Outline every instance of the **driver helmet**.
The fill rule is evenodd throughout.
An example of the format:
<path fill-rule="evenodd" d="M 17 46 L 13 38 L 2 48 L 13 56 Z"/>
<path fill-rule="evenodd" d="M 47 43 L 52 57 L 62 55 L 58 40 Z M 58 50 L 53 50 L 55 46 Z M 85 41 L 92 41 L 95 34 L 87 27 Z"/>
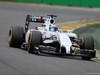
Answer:
<path fill-rule="evenodd" d="M 53 31 L 53 32 L 58 30 L 59 29 L 55 26 L 57 25 L 52 25 L 49 27 L 49 31 Z"/>

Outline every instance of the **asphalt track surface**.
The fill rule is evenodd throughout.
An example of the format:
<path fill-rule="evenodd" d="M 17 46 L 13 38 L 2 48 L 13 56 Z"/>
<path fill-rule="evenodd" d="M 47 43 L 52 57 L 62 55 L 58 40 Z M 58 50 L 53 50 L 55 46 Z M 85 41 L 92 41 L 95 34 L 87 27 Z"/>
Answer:
<path fill-rule="evenodd" d="M 93 12 L 91 11 L 85 10 L 73 9 L 56 7 L 41 5 L 27 5 L 23 4 L 9 3 L 4 3 L 0 2 L 0 75 L 91 75 L 100 75 L 100 62 L 96 61 L 90 61 L 82 60 L 81 57 L 74 57 L 66 56 L 64 57 L 56 55 L 41 54 L 41 55 L 30 54 L 26 51 L 21 49 L 16 48 L 12 48 L 8 46 L 8 33 L 11 26 L 14 25 L 16 26 L 19 25 L 24 27 L 25 19 L 25 18 L 27 14 L 39 15 L 43 15 L 45 16 L 47 14 L 54 14 L 58 15 L 57 22 L 58 23 L 62 22 L 78 20 L 88 18 L 100 18 L 100 13 L 93 10 Z M 39 26 L 41 24 L 33 24 L 33 29 L 35 26 Z"/>

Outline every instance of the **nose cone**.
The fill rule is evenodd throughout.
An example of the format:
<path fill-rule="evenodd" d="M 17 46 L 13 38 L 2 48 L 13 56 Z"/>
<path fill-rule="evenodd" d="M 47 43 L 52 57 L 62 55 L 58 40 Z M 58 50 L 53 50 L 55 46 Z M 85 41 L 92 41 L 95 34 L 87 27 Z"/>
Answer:
<path fill-rule="evenodd" d="M 70 38 L 64 33 L 59 33 L 59 37 L 61 45 L 61 47 L 65 47 L 66 51 L 66 53 L 70 53 L 70 48 L 72 45 Z"/>

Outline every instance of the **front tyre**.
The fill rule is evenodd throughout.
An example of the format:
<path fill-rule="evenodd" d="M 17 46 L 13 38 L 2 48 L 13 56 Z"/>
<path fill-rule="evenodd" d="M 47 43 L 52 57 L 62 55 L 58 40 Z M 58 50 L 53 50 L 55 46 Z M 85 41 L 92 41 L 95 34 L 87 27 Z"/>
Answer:
<path fill-rule="evenodd" d="M 81 38 L 81 42 L 82 44 L 81 49 L 89 49 L 94 50 L 94 40 L 92 36 L 85 36 Z"/>
<path fill-rule="evenodd" d="M 90 50 L 94 50 L 94 40 L 92 36 L 83 36 L 81 39 L 82 46 L 81 44 L 80 49 L 84 49 L 85 51 L 85 49 Z M 91 59 L 93 57 L 86 56 L 82 56 L 82 59 L 87 60 Z"/>

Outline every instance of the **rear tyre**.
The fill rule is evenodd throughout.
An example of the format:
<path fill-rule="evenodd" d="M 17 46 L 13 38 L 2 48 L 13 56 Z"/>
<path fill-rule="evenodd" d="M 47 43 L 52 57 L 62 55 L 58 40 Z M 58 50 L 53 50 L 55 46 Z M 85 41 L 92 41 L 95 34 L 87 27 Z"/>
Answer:
<path fill-rule="evenodd" d="M 12 47 L 20 47 L 22 45 L 24 36 L 24 32 L 23 27 L 17 26 L 13 26 L 10 28 L 9 35 L 9 46 Z"/>
<path fill-rule="evenodd" d="M 94 50 L 94 40 L 92 36 L 86 36 L 82 37 L 81 41 L 82 45 L 80 47 L 81 49 L 85 49 Z M 93 57 L 90 57 L 82 56 L 82 59 L 87 60 L 91 59 Z"/>
<path fill-rule="evenodd" d="M 34 47 L 39 45 L 42 44 L 42 36 L 41 32 L 37 31 L 34 31 L 30 32 L 30 33 L 28 45 L 28 51 L 29 53 L 33 53 L 34 49 Z"/>

